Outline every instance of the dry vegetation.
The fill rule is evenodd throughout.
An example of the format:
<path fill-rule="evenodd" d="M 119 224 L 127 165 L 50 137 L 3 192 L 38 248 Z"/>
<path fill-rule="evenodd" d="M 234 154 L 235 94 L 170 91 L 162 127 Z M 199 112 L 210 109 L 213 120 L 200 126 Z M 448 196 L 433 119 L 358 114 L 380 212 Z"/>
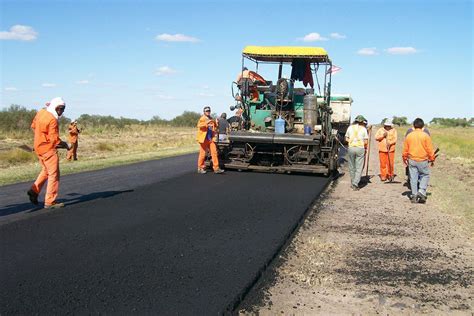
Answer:
<path fill-rule="evenodd" d="M 61 162 L 61 173 L 66 174 L 109 167 L 115 165 L 123 164 L 169 156 L 193 152 L 197 150 L 195 138 L 195 128 L 183 127 L 170 127 L 131 125 L 121 129 L 114 128 L 84 129 L 79 138 L 78 161 L 70 162 L 65 160 L 66 151 L 60 149 Z M 11 133 L 0 136 L 0 167 L 2 171 L 0 178 L 0 185 L 33 179 L 40 169 L 36 156 L 26 148 L 32 147 L 33 135 L 28 133 Z M 67 140 L 66 134 L 62 131 L 61 138 Z"/>
<path fill-rule="evenodd" d="M 473 190 L 474 186 L 474 128 L 431 128 L 434 145 L 440 148 L 440 158 L 432 169 L 431 186 L 432 197 L 435 203 L 444 211 L 458 217 L 459 221 L 463 223 L 473 236 L 474 232 L 474 194 Z"/>
<path fill-rule="evenodd" d="M 382 183 L 375 175 L 367 186 L 356 192 L 349 189 L 350 181 L 347 173 L 318 201 L 289 246 L 271 266 L 240 307 L 240 314 L 274 315 L 278 314 L 325 315 L 388 315 L 441 314 L 472 315 L 472 283 L 474 279 L 472 238 L 473 226 L 473 160 L 474 128 L 430 128 L 435 146 L 440 148 L 441 154 L 434 167 L 428 191 L 430 195 L 426 204 L 412 204 L 407 197 L 408 189 L 403 186 L 405 171 L 400 158 L 403 137 L 406 127 L 399 129 L 399 140 L 396 157 L 396 181 L 391 184 Z M 378 158 L 373 141 L 369 174 L 378 175 Z"/>

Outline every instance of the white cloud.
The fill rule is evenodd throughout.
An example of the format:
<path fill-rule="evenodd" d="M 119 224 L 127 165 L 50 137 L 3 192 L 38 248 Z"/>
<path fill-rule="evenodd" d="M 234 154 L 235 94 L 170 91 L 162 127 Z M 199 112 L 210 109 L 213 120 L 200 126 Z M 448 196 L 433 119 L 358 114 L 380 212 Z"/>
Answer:
<path fill-rule="evenodd" d="M 17 91 L 19 90 L 15 87 L 5 87 L 4 90 L 7 91 Z"/>
<path fill-rule="evenodd" d="M 318 33 L 310 33 L 301 38 L 299 38 L 297 39 L 306 42 L 322 41 L 326 41 L 328 39 L 324 37 L 323 37 Z"/>
<path fill-rule="evenodd" d="M 158 41 L 173 42 L 189 42 L 193 43 L 201 41 L 197 38 L 193 37 L 182 34 L 175 34 L 173 35 L 165 33 L 163 34 L 157 35 L 154 39 Z"/>
<path fill-rule="evenodd" d="M 56 84 L 54 83 L 44 83 L 43 82 L 42 87 L 53 88 L 51 87 L 56 87 Z"/>
<path fill-rule="evenodd" d="M 336 32 L 335 33 L 331 33 L 330 36 L 331 38 L 336 39 L 344 39 L 347 37 L 344 35 L 340 34 Z"/>
<path fill-rule="evenodd" d="M 385 50 L 390 54 L 399 55 L 403 55 L 414 54 L 418 52 L 418 50 L 412 47 L 392 47 Z"/>
<path fill-rule="evenodd" d="M 369 56 L 378 55 L 378 53 L 375 47 L 370 47 L 372 48 L 363 48 L 357 51 L 357 54 L 362 55 Z"/>
<path fill-rule="evenodd" d="M 38 34 L 33 28 L 29 26 L 19 25 L 15 25 L 11 27 L 9 31 L 1 31 L 0 34 L 0 40 L 13 40 L 28 41 L 32 41 L 37 39 Z"/>
<path fill-rule="evenodd" d="M 175 70 L 168 66 L 163 66 L 159 68 L 158 69 L 155 73 L 155 74 L 159 76 L 166 75 L 171 75 L 177 72 Z"/>
<path fill-rule="evenodd" d="M 75 84 L 81 84 L 82 85 L 89 84 L 89 81 L 87 80 L 80 80 L 75 82 L 77 83 Z"/>
<path fill-rule="evenodd" d="M 298 40 L 305 42 L 310 42 L 323 41 L 327 41 L 328 39 L 318 34 L 320 33 L 309 33 L 302 38 L 298 38 Z"/>

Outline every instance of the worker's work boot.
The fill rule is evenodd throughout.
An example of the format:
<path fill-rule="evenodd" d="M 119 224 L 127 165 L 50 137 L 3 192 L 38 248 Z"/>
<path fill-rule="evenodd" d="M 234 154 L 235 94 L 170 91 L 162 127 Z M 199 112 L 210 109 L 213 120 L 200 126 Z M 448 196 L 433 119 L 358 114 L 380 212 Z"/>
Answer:
<path fill-rule="evenodd" d="M 197 173 L 200 174 L 205 174 L 208 172 L 206 170 L 202 168 L 198 168 Z"/>
<path fill-rule="evenodd" d="M 64 203 L 52 202 L 54 203 L 50 205 L 46 205 L 45 203 L 44 208 L 47 209 L 52 209 L 61 208 L 65 206 L 65 204 Z"/>
<path fill-rule="evenodd" d="M 416 195 L 412 195 L 410 199 L 411 201 L 411 203 L 418 203 L 418 198 L 419 200 L 418 194 L 414 194 Z"/>
<path fill-rule="evenodd" d="M 224 173 L 224 170 L 223 170 L 219 168 L 215 170 L 214 171 L 215 174 L 220 174 Z"/>
<path fill-rule="evenodd" d="M 27 195 L 29 196 L 29 199 L 32 204 L 37 205 L 39 204 L 38 199 L 38 193 L 37 193 L 32 189 L 31 189 L 27 191 Z"/>
<path fill-rule="evenodd" d="M 359 187 L 355 185 L 351 185 L 352 190 L 354 191 L 358 191 L 361 189 Z"/>
<path fill-rule="evenodd" d="M 426 195 L 423 194 L 419 192 L 418 195 L 418 202 L 421 203 L 426 203 L 427 198 Z"/>

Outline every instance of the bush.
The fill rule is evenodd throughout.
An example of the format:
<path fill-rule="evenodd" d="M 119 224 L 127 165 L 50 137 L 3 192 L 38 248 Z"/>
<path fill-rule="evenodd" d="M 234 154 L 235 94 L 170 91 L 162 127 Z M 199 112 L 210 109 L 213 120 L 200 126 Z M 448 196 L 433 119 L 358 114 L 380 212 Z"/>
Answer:
<path fill-rule="evenodd" d="M 474 118 L 470 118 L 469 120 L 466 118 L 434 118 L 429 122 L 432 124 L 449 127 L 465 127 L 474 126 Z"/>
<path fill-rule="evenodd" d="M 33 162 L 36 161 L 36 157 L 34 153 L 23 150 L 21 149 L 15 148 L 4 152 L 0 152 L 0 163 L 4 165 L 15 165 L 29 162 Z"/>
<path fill-rule="evenodd" d="M 177 116 L 171 120 L 167 120 L 163 119 L 158 116 L 154 116 L 149 120 L 140 120 L 121 117 L 117 118 L 110 116 L 82 114 L 77 120 L 81 128 L 107 131 L 111 129 L 121 130 L 133 125 L 140 125 L 144 126 L 151 125 L 165 126 L 184 127 L 195 127 L 201 115 L 198 112 L 186 111 L 181 115 Z M 37 112 L 36 110 L 29 110 L 20 105 L 12 104 L 9 108 L 3 109 L 0 113 L 0 131 L 12 133 L 13 132 L 30 132 L 31 123 Z M 67 133 L 68 124 L 72 121 L 64 115 L 59 120 L 59 124 L 62 132 Z"/>
<path fill-rule="evenodd" d="M 107 143 L 101 142 L 96 145 L 97 150 L 102 151 L 112 151 L 114 150 L 113 146 Z"/>
<path fill-rule="evenodd" d="M 0 129 L 2 132 L 23 131 L 30 131 L 30 127 L 33 119 L 36 114 L 36 110 L 28 110 L 24 107 L 16 104 L 12 104 L 11 106 L 0 111 Z"/>
<path fill-rule="evenodd" d="M 185 111 L 184 113 L 176 117 L 170 121 L 170 122 L 172 126 L 181 127 L 192 127 L 196 126 L 199 119 L 201 115 L 198 113 L 190 111 Z"/>
<path fill-rule="evenodd" d="M 392 120 L 393 124 L 400 126 L 405 125 L 409 125 L 407 117 L 401 117 L 393 116 Z M 385 118 L 381 121 L 381 125 L 383 125 L 388 119 L 389 118 Z"/>

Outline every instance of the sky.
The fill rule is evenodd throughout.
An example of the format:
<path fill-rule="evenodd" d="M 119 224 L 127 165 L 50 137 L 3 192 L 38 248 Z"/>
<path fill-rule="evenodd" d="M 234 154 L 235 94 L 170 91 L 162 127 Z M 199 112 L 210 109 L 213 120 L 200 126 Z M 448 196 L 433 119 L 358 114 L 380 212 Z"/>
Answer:
<path fill-rule="evenodd" d="M 61 95 L 67 103 L 65 117 L 76 118 L 83 114 L 109 115 L 147 120 L 155 116 L 170 119 L 186 111 L 201 112 L 204 105 L 211 105 L 213 113 L 230 112 L 229 106 L 233 105 L 231 86 L 241 68 L 243 48 L 248 45 L 277 46 L 312 46 L 325 48 L 334 64 L 342 69 L 332 77 L 332 94 L 351 94 L 353 99 L 352 116 L 362 114 L 371 122 L 378 122 L 386 117 L 406 116 L 410 121 L 419 116 L 428 121 L 435 117 L 473 117 L 473 4 L 471 0 L 432 1 L 419 0 L 297 1 L 216 1 L 64 0 L 46 1 L 0 0 L 0 109 L 15 104 L 38 110 L 50 99 Z M 276 82 L 276 78 L 267 78 L 274 73 L 270 71 L 265 78 Z M 291 71 L 288 67 L 283 74 L 289 76 Z"/>

